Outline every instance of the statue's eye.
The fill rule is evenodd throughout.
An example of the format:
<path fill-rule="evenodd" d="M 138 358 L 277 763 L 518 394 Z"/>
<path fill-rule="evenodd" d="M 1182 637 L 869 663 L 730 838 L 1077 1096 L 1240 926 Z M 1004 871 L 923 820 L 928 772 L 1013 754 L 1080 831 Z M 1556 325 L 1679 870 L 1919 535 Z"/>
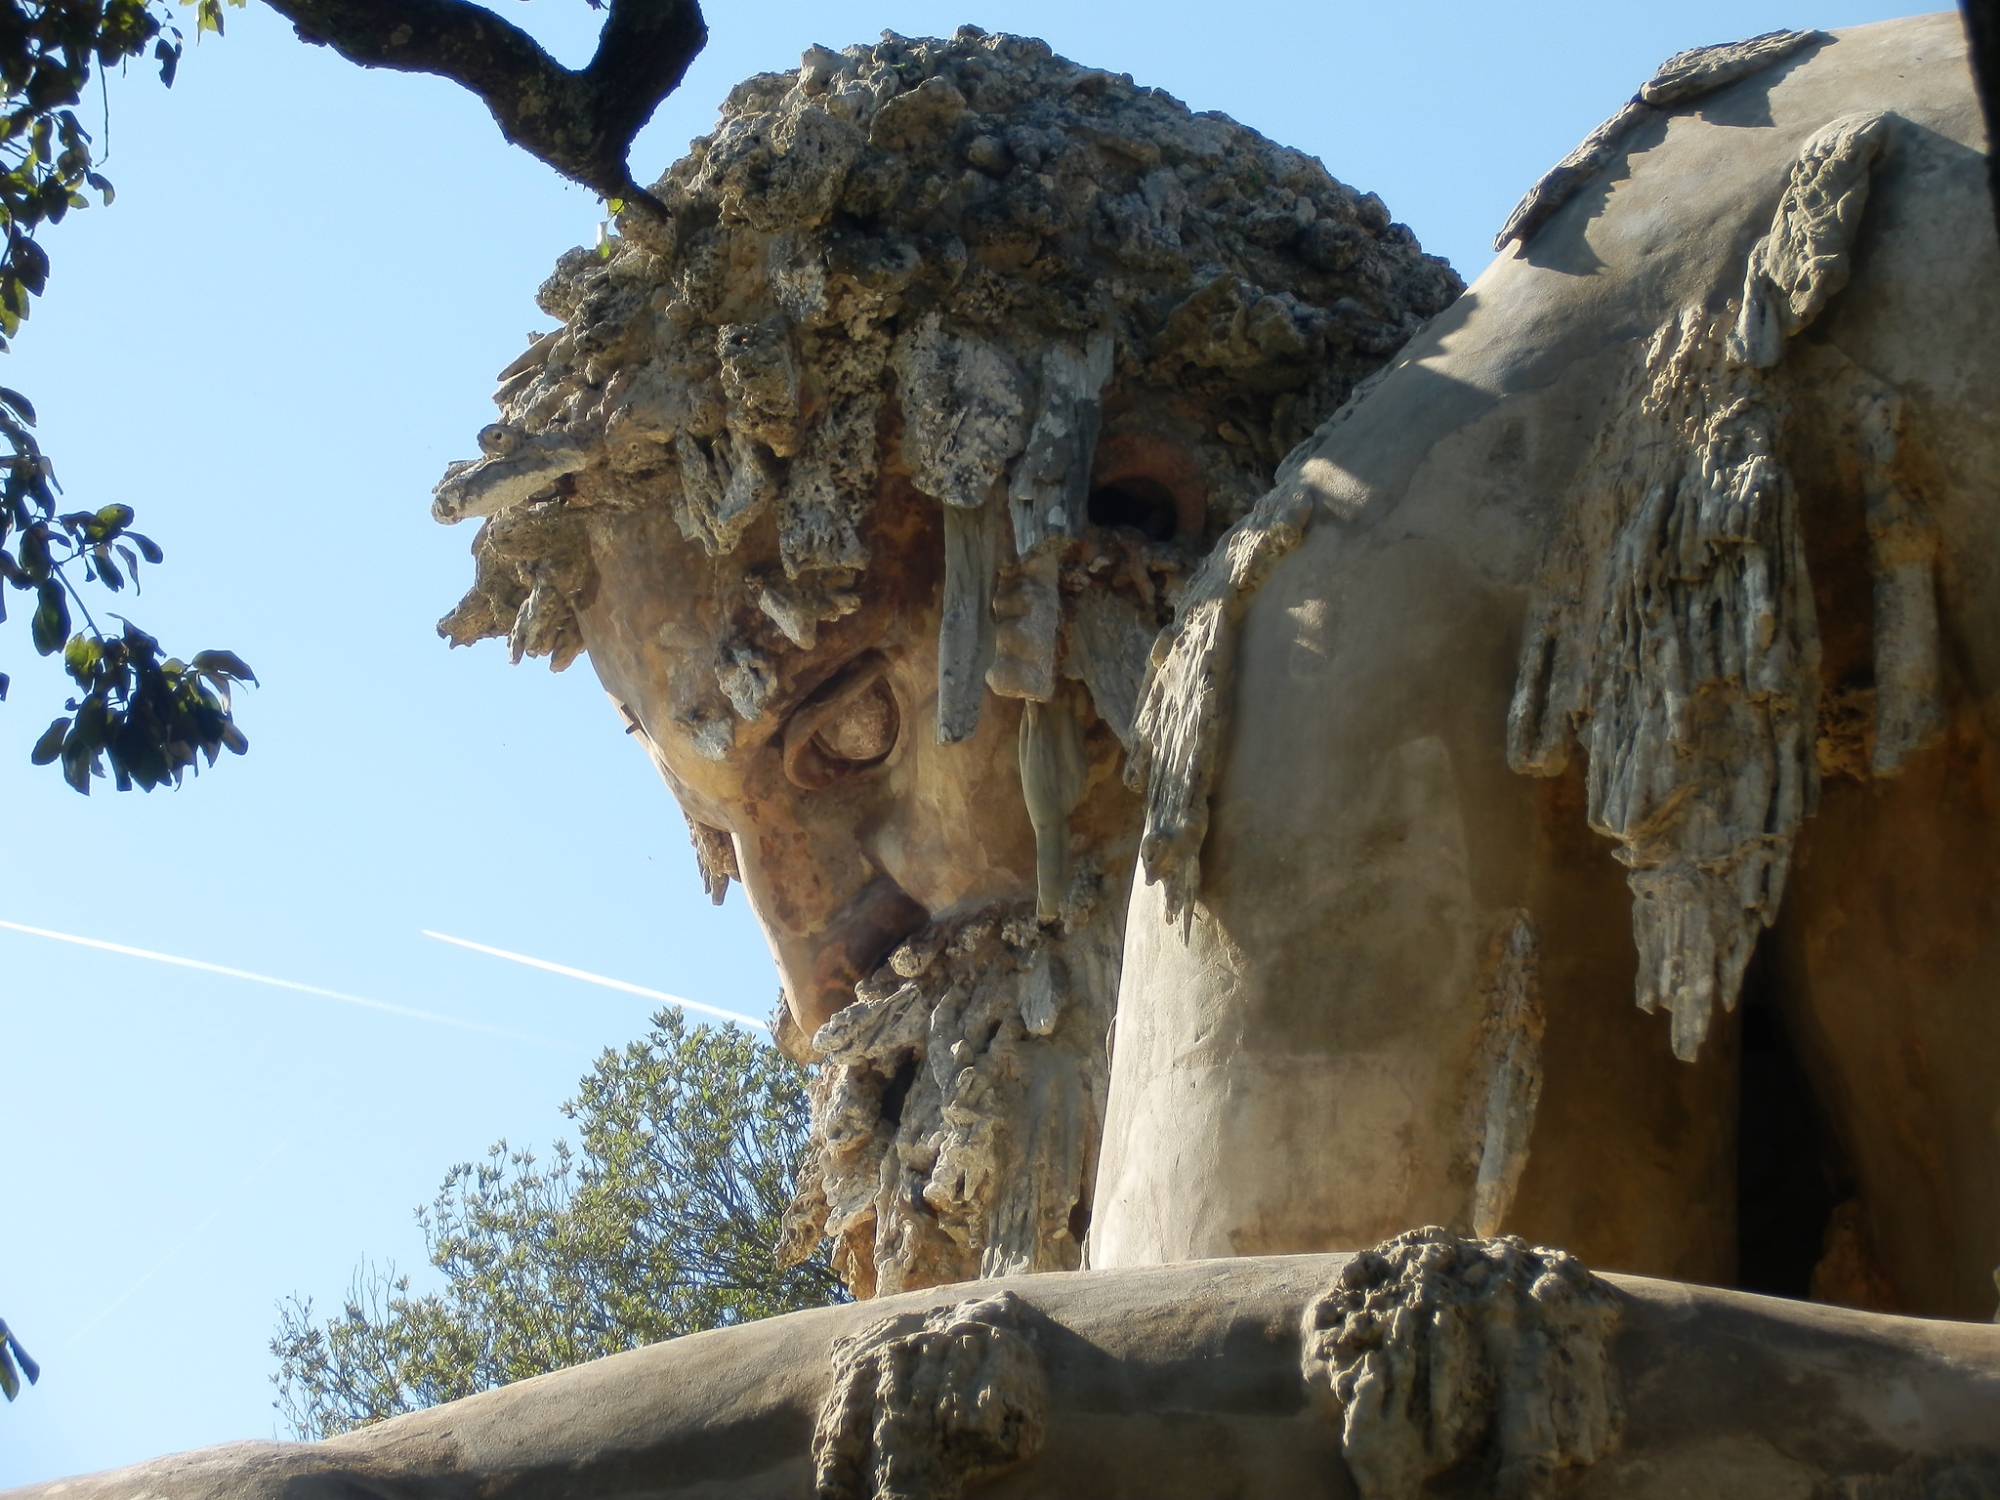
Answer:
<path fill-rule="evenodd" d="M 896 750 L 903 716 L 886 674 L 886 662 L 872 652 L 819 690 L 790 717 L 783 734 L 784 765 L 788 778 L 801 787 L 819 789 L 842 777 L 879 766 Z"/>
<path fill-rule="evenodd" d="M 870 764 L 883 759 L 894 746 L 899 723 L 898 707 L 885 682 L 878 678 L 864 691 L 843 702 L 821 720 L 813 737 L 814 747 L 831 760 L 855 766 Z"/>

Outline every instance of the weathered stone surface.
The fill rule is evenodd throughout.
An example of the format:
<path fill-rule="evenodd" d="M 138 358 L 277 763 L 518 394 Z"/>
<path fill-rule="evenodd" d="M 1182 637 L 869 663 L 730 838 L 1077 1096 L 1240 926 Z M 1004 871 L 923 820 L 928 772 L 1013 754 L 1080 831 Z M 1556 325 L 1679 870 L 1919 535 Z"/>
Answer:
<path fill-rule="evenodd" d="M 1675 1054 L 1691 1061 L 1718 1005 L 1732 1009 L 1757 933 L 1776 918 L 1799 824 L 1816 806 L 1819 636 L 1795 487 L 1783 457 L 1786 390 L 1764 376 L 1847 280 L 1849 251 L 1866 200 L 1869 170 L 1889 134 L 1885 116 L 1870 112 L 1835 120 L 1802 147 L 1768 233 L 1751 251 L 1732 326 L 1694 306 L 1656 333 L 1634 388 L 1622 398 L 1574 492 L 1575 531 L 1538 587 L 1542 602 L 1524 643 L 1522 676 L 1508 724 L 1514 768 L 1541 776 L 1561 773 L 1572 729 L 1588 751 L 1591 826 L 1621 842 L 1619 857 L 1632 868 L 1639 1005 L 1672 1013 Z"/>
<path fill-rule="evenodd" d="M 337 1500 L 611 1500 L 643 1493 L 664 1500 L 797 1500 L 814 1492 L 819 1459 L 834 1448 L 845 1493 L 869 1494 L 883 1471 L 881 1439 L 927 1463 L 942 1451 L 940 1494 L 970 1467 L 954 1467 L 953 1428 L 970 1436 L 957 1459 L 1019 1453 L 1025 1459 L 966 1490 L 991 1500 L 1200 1500 L 1239 1494 L 1266 1500 L 1333 1500 L 1361 1489 L 1342 1452 L 1343 1420 L 1312 1399 L 1302 1377 L 1306 1308 L 1342 1282 L 1349 1256 L 1294 1256 L 1027 1277 L 980 1289 L 987 1308 L 1011 1293 L 1013 1310 L 969 1317 L 964 1287 L 830 1308 L 684 1337 L 414 1414 L 321 1444 L 240 1443 L 12 1493 L 24 1500 Z M 1519 1287 L 1492 1297 L 1452 1283 L 1438 1309 L 1495 1338 L 1509 1306 L 1527 1314 L 1517 1327 L 1552 1334 L 1540 1355 L 1531 1336 L 1516 1345 L 1513 1421 L 1555 1392 L 1584 1393 L 1594 1372 L 1562 1365 L 1560 1352 L 1588 1344 L 1611 1303 L 1623 1314 L 1602 1377 L 1621 1392 L 1626 1417 L 1615 1448 L 1561 1478 L 1579 1500 L 1697 1495 L 1713 1500 L 1862 1496 L 1869 1500 L 1962 1500 L 1988 1479 L 2000 1393 L 2000 1329 L 1847 1311 L 1629 1277 L 1605 1276 L 1538 1304 Z M 1040 1450 L 1025 1456 L 1027 1424 L 1006 1418 L 1040 1407 Z M 1579 1442 L 1583 1404 L 1549 1419 Z M 916 1399 L 933 1389 L 952 1398 L 944 1407 Z"/>
<path fill-rule="evenodd" d="M 1247 600 L 1271 569 L 1299 540 L 1310 517 L 1310 502 L 1283 484 L 1269 492 L 1222 540 L 1189 583 L 1172 626 L 1153 643 L 1152 667 L 1133 732 L 1135 745 L 1126 767 L 1127 783 L 1146 792 L 1146 821 L 1140 855 L 1148 884 L 1161 884 L 1166 919 L 1186 922 L 1200 881 L 1199 854 L 1208 825 L 1208 801 L 1224 726 L 1230 669 L 1237 646 L 1236 624 Z"/>
<path fill-rule="evenodd" d="M 904 1312 L 834 1344 L 834 1381 L 820 1412 L 813 1438 L 815 1500 L 956 1500 L 973 1484 L 1034 1458 L 1041 1448 L 1049 1391 L 1039 1355 L 1022 1327 L 1024 1306 L 1015 1294 L 1004 1291 L 992 1297 L 924 1313 Z"/>
<path fill-rule="evenodd" d="M 1793 167 L 1770 230 L 1750 252 L 1735 327 L 1726 343 L 1730 363 L 1769 369 L 1783 357 L 1785 341 L 1806 328 L 1849 281 L 1852 245 L 1867 201 L 1871 169 L 1890 139 L 1890 118 L 1878 112 L 1864 112 L 1831 122 L 1806 143 Z"/>
<path fill-rule="evenodd" d="M 1140 380 L 1225 401 L 1246 448 L 1201 434 L 1217 530 L 1247 507 L 1278 458 L 1424 318 L 1455 296 L 1457 281 L 1369 199 L 1219 116 L 1195 117 L 1166 96 L 1055 58 L 1042 43 L 965 29 L 950 42 L 897 39 L 836 53 L 815 48 L 797 73 L 765 75 L 733 91 L 717 129 L 655 187 L 670 221 L 628 219 L 606 257 L 572 251 L 540 294 L 545 309 L 566 323 L 502 371 L 500 398 L 510 449 L 448 474 L 434 507 L 441 521 L 499 514 L 560 485 L 573 506 L 670 505 L 685 536 L 722 555 L 775 513 L 784 577 L 855 573 L 868 563 L 861 535 L 874 504 L 884 389 L 897 394 L 900 459 L 919 489 L 952 507 L 976 509 L 1012 490 L 1018 555 L 1081 530 L 1104 391 L 1119 357 Z M 724 693 L 738 717 L 756 721 L 765 701 L 738 675 Z M 952 633 L 940 669 L 965 682 L 984 674 Z M 977 703 L 956 706 L 947 732 L 956 737 Z M 1230 399 L 1237 379 L 1256 382 L 1261 398 Z M 780 618 L 787 641 L 809 633 Z"/>
<path fill-rule="evenodd" d="M 1344 1458 L 1364 1500 L 1417 1500 L 1429 1479 L 1475 1465 L 1481 1492 L 1516 1500 L 1554 1495 L 1563 1470 L 1592 1464 L 1613 1450 L 1624 1418 L 1609 1344 L 1624 1311 L 1615 1292 L 1564 1252 L 1530 1247 L 1518 1238 L 1468 1240 L 1436 1227 L 1411 1231 L 1345 1262 L 1335 1285 L 1306 1307 L 1301 1365 L 1308 1388 L 1337 1410 Z"/>
<path fill-rule="evenodd" d="M 1080 1266 L 1108 1074 L 1107 1045 L 1116 986 L 1119 928 L 1104 907 L 1100 875 L 1085 869 L 1048 926 L 1027 909 L 997 909 L 931 925 L 899 947 L 857 1000 L 822 1026 L 811 1043 L 824 1060 L 814 1087 L 814 1139 L 804 1192 L 814 1233 L 794 1239 L 789 1253 L 808 1254 L 821 1234 L 833 1241 L 835 1265 L 858 1296 L 884 1295 L 929 1285 L 1030 1271 L 1070 1270 Z"/>
<path fill-rule="evenodd" d="M 446 623 L 455 643 L 496 635 L 565 664 L 583 649 L 687 811 L 710 896 L 740 878 L 780 962 L 796 1055 L 827 1051 L 815 1179 L 791 1217 L 797 1254 L 824 1227 L 857 1291 L 1078 1263 L 1091 1194 L 1125 894 L 1139 841 L 1139 809 L 1116 775 L 1138 716 L 1147 649 L 1196 563 L 1265 488 L 1280 458 L 1460 286 L 1375 200 L 1338 184 L 1315 162 L 1121 77 L 1076 67 L 1035 41 L 965 29 L 948 41 L 886 38 L 740 85 L 715 129 L 655 187 L 667 218 L 627 218 L 602 251 L 564 256 L 539 299 L 564 324 L 506 367 L 482 457 L 439 487 L 439 518 L 483 515 L 475 590 Z M 823 1030 L 862 987 L 864 1009 L 891 1003 L 872 981 L 893 949 L 971 932 L 983 920 L 990 973 L 954 949 L 908 1003 L 915 1033 Z"/>
<path fill-rule="evenodd" d="M 1489 946 L 1484 988 L 1488 997 L 1487 1016 L 1479 1047 L 1481 1058 L 1466 1097 L 1468 1128 L 1466 1134 L 1473 1176 L 1469 1221 L 1474 1235 L 1495 1236 L 1508 1217 L 1528 1160 L 1543 1083 L 1542 1047 L 1547 1021 L 1540 1000 L 1538 935 L 1526 912 L 1516 912 L 1495 934 Z"/>
<path fill-rule="evenodd" d="M 1824 32 L 1779 30 L 1734 43 L 1690 49 L 1667 60 L 1620 110 L 1593 130 L 1582 143 L 1540 179 L 1518 203 L 1495 238 L 1494 249 L 1503 252 L 1511 241 L 1528 244 L 1540 229 L 1575 193 L 1613 160 L 1637 128 L 1662 118 L 1665 112 L 1771 66 L 1811 44 L 1825 40 Z"/>
<path fill-rule="evenodd" d="M 1218 618 L 1192 587 L 1152 691 L 1164 702 L 1207 704 L 1152 746 L 1159 831 L 1189 830 L 1200 884 L 1167 879 L 1134 893 L 1091 1264 L 1364 1244 L 1418 1222 L 1509 1231 L 1607 1266 L 1723 1281 L 1736 1274 L 1739 1115 L 1801 1122 L 1788 1157 L 1826 1202 L 1857 1204 L 1825 1242 L 1827 1293 L 1982 1320 L 1993 1313 L 2000 1175 L 1988 1125 L 2000 1108 L 2000 1028 L 1983 998 L 2000 979 L 1990 727 L 1998 721 L 2000 408 L 2000 266 L 1982 176 L 1985 137 L 1955 18 L 1945 15 L 1841 32 L 1719 87 L 1632 137 L 1523 254 L 1502 258 L 1280 472 L 1310 522 L 1253 593 Z M 1538 936 L 1539 1092 L 1523 1143 L 1501 1128 L 1493 1162 L 1520 1164 L 1510 1202 L 1481 1198 L 1490 1079 L 1509 1068 L 1496 1067 L 1489 944 L 1523 912 Z M 1755 952 L 1763 1029 L 1792 1051 L 1810 1099 L 1745 1100 L 1729 1006 Z M 1622 992 L 1671 1014 L 1605 1015 Z"/>

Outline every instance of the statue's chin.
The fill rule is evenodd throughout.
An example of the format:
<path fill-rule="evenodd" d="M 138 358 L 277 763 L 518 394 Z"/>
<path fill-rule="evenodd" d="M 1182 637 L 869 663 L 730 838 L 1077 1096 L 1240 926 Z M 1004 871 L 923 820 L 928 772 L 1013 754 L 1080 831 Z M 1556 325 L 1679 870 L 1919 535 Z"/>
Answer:
<path fill-rule="evenodd" d="M 817 1178 L 809 1170 L 801 1198 L 809 1198 L 851 1291 L 866 1296 L 1013 1272 L 1076 1269 L 1080 1264 L 1107 1077 L 1106 1043 L 1117 990 L 1118 929 L 1102 902 L 1080 905 L 1071 924 L 1036 921 L 1032 902 L 996 905 L 928 924 L 898 946 L 812 1040 L 825 1059 L 816 1086 L 813 1128 Z"/>

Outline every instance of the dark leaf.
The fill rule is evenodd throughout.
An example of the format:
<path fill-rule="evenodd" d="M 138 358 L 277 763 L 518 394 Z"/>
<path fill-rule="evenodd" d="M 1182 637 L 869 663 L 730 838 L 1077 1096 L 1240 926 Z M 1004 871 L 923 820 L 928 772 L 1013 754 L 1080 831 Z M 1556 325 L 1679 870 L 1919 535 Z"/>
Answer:
<path fill-rule="evenodd" d="M 192 667 L 210 676 L 257 684 L 257 679 L 254 673 L 242 659 L 232 652 L 224 650 L 211 650 L 197 653 L 192 660 Z"/>
<path fill-rule="evenodd" d="M 36 426 L 37 418 L 34 407 L 24 395 L 10 388 L 0 387 L 0 402 L 13 412 L 28 426 Z"/>
<path fill-rule="evenodd" d="M 38 585 L 38 606 L 32 619 L 31 634 L 35 650 L 44 657 L 62 649 L 70 634 L 70 617 L 62 585 L 54 579 L 46 579 Z"/>
<path fill-rule="evenodd" d="M 125 538 L 135 544 L 147 562 L 157 564 L 163 561 L 163 551 L 151 539 L 135 532 L 125 532 Z"/>
<path fill-rule="evenodd" d="M 50 764 L 60 752 L 65 736 L 71 722 L 69 718 L 63 717 L 55 720 L 37 741 L 31 753 L 31 762 L 38 766 Z"/>
<path fill-rule="evenodd" d="M 87 753 L 75 753 L 65 750 L 62 756 L 62 772 L 65 780 L 74 790 L 83 795 L 89 795 L 92 756 Z"/>

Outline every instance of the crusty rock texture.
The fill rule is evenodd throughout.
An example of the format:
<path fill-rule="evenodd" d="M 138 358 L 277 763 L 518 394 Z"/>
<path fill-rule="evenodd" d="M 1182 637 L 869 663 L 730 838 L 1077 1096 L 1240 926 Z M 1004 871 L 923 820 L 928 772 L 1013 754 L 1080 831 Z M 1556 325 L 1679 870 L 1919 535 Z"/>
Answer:
<path fill-rule="evenodd" d="M 1620 841 L 1617 856 L 1630 867 L 1640 1007 L 1670 1011 L 1675 1054 L 1694 1058 L 1717 1003 L 1732 1009 L 1758 932 L 1775 920 L 1800 823 L 1816 806 L 1819 777 L 1820 641 L 1797 496 L 1784 451 L 1791 385 L 1780 369 L 1790 338 L 1809 325 L 1846 283 L 1848 252 L 1866 202 L 1870 169 L 1890 138 L 1889 117 L 1870 113 L 1833 120 L 1800 150 L 1768 234 L 1750 252 L 1741 295 L 1721 314 L 1690 306 L 1655 332 L 1571 499 L 1573 530 L 1542 581 L 1510 718 L 1510 761 L 1519 771 L 1552 776 L 1565 769 L 1572 733 L 1587 752 L 1590 826 Z M 1916 501 L 1893 483 L 1895 394 L 1853 372 L 1845 393 L 1857 403 L 1881 612 L 1876 669 L 1889 732 L 1877 737 L 1876 759 L 1886 772 L 1943 728 L 1930 559 Z"/>
<path fill-rule="evenodd" d="M 863 1295 L 1012 1270 L 1075 1268 L 1093 1186 L 1124 905 L 1137 829 L 1101 847 L 1077 834 L 1086 797 L 1121 799 L 1090 826 L 1134 821 L 1112 776 L 1093 771 L 1084 744 L 1099 719 L 1125 751 L 1138 744 L 1151 647 L 1199 557 L 1249 511 L 1284 456 L 1462 286 L 1370 197 L 1339 184 L 1316 161 L 1127 79 L 1061 60 L 1039 41 L 963 29 L 953 37 L 808 52 L 797 71 L 757 76 L 732 90 L 717 127 L 654 187 L 666 218 L 631 209 L 602 249 L 565 255 L 538 300 L 560 322 L 505 369 L 478 460 L 453 465 L 435 492 L 439 520 L 480 519 L 474 588 L 439 628 L 456 645 L 494 636 L 563 668 L 584 648 L 577 608 L 598 586 L 592 563 L 635 509 L 664 509 L 689 547 L 713 559 L 712 657 L 684 675 L 713 685 L 674 709 L 678 729 L 711 761 L 770 739 L 787 678 L 830 625 L 861 609 L 880 492 L 894 479 L 939 503 L 944 554 L 936 739 L 966 741 L 994 696 L 1022 700 L 1019 777 L 1037 851 L 1032 909 L 1005 903 L 928 928 L 819 1035 L 787 1038 L 794 1055 L 823 1061 L 809 1181 L 791 1220 L 790 1249 L 807 1254 L 823 1228 L 854 1291 Z M 692 825 L 705 888 L 719 901 L 737 867 L 727 834 Z"/>
<path fill-rule="evenodd" d="M 240 1442 L 10 1492 L 10 1500 L 306 1500 L 362 1496 L 385 1500 L 801 1500 L 802 1496 L 977 1495 L 993 1500 L 1218 1500 L 1324 1500 L 1358 1491 L 1343 1465 L 1339 1411 L 1313 1410 L 1301 1388 L 1301 1346 L 1348 1322 L 1302 1324 L 1299 1310 L 1342 1281 L 1346 1255 L 1287 1255 L 1020 1278 L 967 1305 L 964 1288 L 930 1289 L 883 1304 L 842 1304 L 685 1336 L 393 1419 L 323 1443 Z M 1580 1290 L 1563 1280 L 1549 1312 L 1522 1294 L 1560 1276 L 1546 1260 L 1506 1272 L 1490 1244 L 1477 1257 L 1509 1291 L 1482 1295 L 1463 1285 L 1467 1267 L 1432 1278 L 1437 1313 L 1404 1326 L 1496 1338 L 1511 1307 L 1523 1336 L 1506 1368 L 1529 1377 L 1524 1393 L 1585 1389 L 1615 1376 L 1627 1414 L 1615 1448 L 1562 1474 L 1573 1500 L 1692 1496 L 1727 1500 L 1992 1500 L 2000 1381 L 2000 1329 L 1987 1325 L 1883 1316 L 1690 1285 L 1610 1275 Z M 1601 1368 L 1565 1368 L 1562 1355 L 1599 1347 L 1579 1309 L 1610 1295 L 1624 1315 Z M 1489 1496 L 1485 1450 L 1430 1489 L 1432 1496 Z M 1331 1403 L 1324 1359 L 1306 1367 L 1320 1401 Z M 1439 1396 L 1465 1393 L 1454 1366 Z M 1438 1352 L 1467 1346 L 1443 1336 Z"/>
<path fill-rule="evenodd" d="M 1481 1038 L 1480 1057 L 1466 1101 L 1466 1151 L 1472 1179 L 1469 1219 L 1475 1236 L 1497 1235 L 1507 1218 L 1529 1158 L 1533 1130 L 1543 1085 L 1542 1045 L 1547 1025 L 1539 993 L 1539 936 L 1526 911 L 1516 911 L 1491 941 L 1482 979 L 1487 1012 Z"/>
<path fill-rule="evenodd" d="M 1779 30 L 1738 42 L 1691 49 L 1668 59 L 1632 98 L 1549 171 L 1521 199 L 1494 240 L 1494 250 L 1503 252 L 1511 241 L 1527 245 L 1541 226 L 1610 161 L 1637 128 L 1663 117 L 1666 112 L 1763 69 L 1826 37 L 1822 32 Z"/>
<path fill-rule="evenodd" d="M 779 566 L 747 582 L 755 613 L 718 652 L 719 744 L 760 715 L 771 652 L 810 644 L 816 625 L 849 609 L 888 428 L 919 488 L 957 511 L 1006 510 L 1012 545 L 971 549 L 953 589 L 989 601 L 1000 569 L 1071 541 L 1083 530 L 1101 396 L 1113 379 L 1175 393 L 1217 416 L 1200 455 L 1208 515 L 1182 530 L 1213 536 L 1247 509 L 1280 459 L 1462 285 L 1372 198 L 1339 184 L 1316 162 L 1215 115 L 1193 115 L 1167 95 L 1053 56 L 1042 42 L 963 29 L 951 41 L 903 40 L 808 54 L 797 72 L 757 76 L 732 91 L 719 126 L 655 186 L 668 220 L 628 210 L 604 252 L 571 251 L 539 294 L 544 311 L 564 322 L 501 373 L 501 420 L 481 432 L 482 458 L 453 466 L 436 491 L 440 520 L 484 517 L 476 588 L 440 627 L 455 644 L 504 635 L 520 653 L 572 660 L 581 644 L 563 602 L 589 585 L 546 561 L 561 545 L 526 519 L 579 521 L 595 509 L 667 504 L 687 537 L 719 556 L 737 551 L 753 527 L 775 528 Z M 977 622 L 950 638 L 942 671 L 959 686 L 941 733 L 962 735 L 994 656 L 989 632 Z M 995 691 L 1046 699 L 1054 684 L 1049 670 L 993 681 Z"/>
<path fill-rule="evenodd" d="M 1009 1291 L 930 1312 L 904 1312 L 835 1344 L 833 1383 L 819 1414 L 812 1444 L 815 1500 L 956 1500 L 968 1485 L 1034 1458 L 1042 1443 L 1049 1389 L 1041 1358 L 1021 1326 L 1027 1309 L 1015 1293 Z"/>
<path fill-rule="evenodd" d="M 932 925 L 897 949 L 880 975 L 858 987 L 858 1000 L 819 1029 L 812 1046 L 825 1058 L 814 1082 L 812 1140 L 782 1254 L 803 1259 L 823 1236 L 833 1241 L 834 1264 L 851 1290 L 864 1297 L 983 1277 L 1080 1267 L 1108 1077 L 1106 1046 L 1116 996 L 1119 924 L 1104 913 L 1099 878 L 1085 870 L 1057 923 L 1041 924 L 1031 911 L 988 911 Z"/>
<path fill-rule="evenodd" d="M 1919 1455 L 1906 1459 L 1887 1474 L 1847 1477 L 1822 1485 L 1814 1500 L 2000 1500 L 2000 1448 L 1967 1446 L 1939 1455 Z"/>
<path fill-rule="evenodd" d="M 1342 1453 L 1364 1500 L 1417 1500 L 1425 1481 L 1472 1460 L 1487 1476 L 1479 1491 L 1512 1500 L 1553 1495 L 1556 1476 L 1564 1469 L 1593 1464 L 1616 1445 L 1623 1416 L 1610 1344 L 1623 1316 L 1618 1295 L 1565 1252 L 1530 1247 L 1514 1236 L 1472 1241 L 1435 1227 L 1408 1232 L 1346 1262 L 1336 1285 L 1306 1307 L 1302 1337 L 1302 1368 L 1309 1389 L 1340 1410 Z"/>

